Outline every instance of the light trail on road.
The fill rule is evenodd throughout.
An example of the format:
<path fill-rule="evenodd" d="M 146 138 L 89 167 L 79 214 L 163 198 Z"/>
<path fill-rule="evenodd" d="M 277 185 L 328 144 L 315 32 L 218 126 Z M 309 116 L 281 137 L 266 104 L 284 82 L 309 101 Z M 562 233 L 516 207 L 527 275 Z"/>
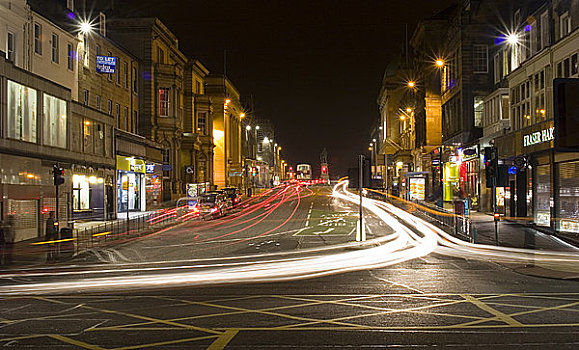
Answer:
<path fill-rule="evenodd" d="M 83 278 L 37 283 L 23 283 L 4 286 L 0 289 L 0 295 L 41 294 L 93 292 L 116 290 L 126 290 L 176 287 L 255 282 L 274 282 L 316 277 L 332 274 L 384 267 L 426 255 L 433 251 L 437 245 L 437 236 L 433 234 L 425 234 L 419 236 L 403 225 L 398 220 L 371 201 L 364 201 L 365 209 L 371 212 L 382 220 L 394 230 L 394 234 L 359 243 L 355 242 L 343 245 L 338 251 L 335 247 L 325 247 L 314 251 L 296 252 L 289 256 L 285 254 L 268 254 L 265 261 L 239 262 L 210 264 L 200 264 L 174 268 L 142 265 L 136 270 L 132 269 L 132 274 L 122 275 L 123 269 L 113 269 L 114 276 L 96 277 L 103 271 L 75 271 Z M 334 188 L 334 196 L 343 200 L 355 203 L 357 199 L 345 191 L 345 184 L 341 183 Z M 58 278 L 60 272 L 52 272 L 52 277 Z M 63 277 L 69 272 L 63 271 Z M 277 227 L 283 226 L 286 221 Z M 295 208 L 290 217 L 295 213 Z M 248 257 L 237 257 L 241 259 Z"/>
<path fill-rule="evenodd" d="M 275 282 L 303 279 L 353 271 L 381 268 L 427 255 L 433 252 L 463 258 L 512 263 L 537 263 L 578 265 L 579 254 L 572 252 L 555 252 L 474 244 L 463 241 L 448 234 L 439 228 L 387 202 L 366 198 L 363 202 L 364 210 L 371 213 L 393 230 L 392 234 L 362 242 L 355 242 L 319 248 L 244 256 L 232 256 L 221 259 L 196 259 L 181 261 L 120 265 L 113 269 L 53 270 L 51 275 L 56 281 L 34 282 L 34 277 L 41 278 L 47 274 L 39 271 L 32 273 L 21 272 L 0 276 L 4 278 L 30 278 L 30 283 L 16 283 L 0 287 L 0 295 L 53 294 L 123 290 L 168 288 L 188 286 L 202 286 L 240 283 Z M 266 236 L 282 227 L 293 218 L 299 205 L 301 193 L 306 189 L 312 194 L 310 189 L 297 185 L 284 188 L 266 200 L 250 205 L 247 210 L 264 209 L 264 213 L 243 222 L 261 221 L 280 206 L 291 201 L 296 201 L 287 218 L 274 228 L 247 238 L 240 238 L 239 242 Z M 343 181 L 333 188 L 332 197 L 353 204 L 358 204 L 359 196 L 347 190 L 347 181 Z M 216 237 L 221 238 L 232 235 L 249 227 Z M 242 212 L 234 219 L 238 220 L 246 215 Z M 234 223 L 230 227 L 239 226 Z M 171 263 L 179 264 L 171 267 Z"/>

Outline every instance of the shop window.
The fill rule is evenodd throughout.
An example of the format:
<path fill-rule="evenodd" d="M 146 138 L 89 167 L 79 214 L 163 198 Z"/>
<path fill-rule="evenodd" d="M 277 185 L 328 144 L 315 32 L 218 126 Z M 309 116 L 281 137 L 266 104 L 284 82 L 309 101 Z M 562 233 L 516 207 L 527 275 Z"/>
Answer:
<path fill-rule="evenodd" d="M 550 165 L 542 165 L 536 167 L 536 171 L 535 180 L 536 180 L 535 187 L 534 205 L 535 211 L 534 216 L 535 224 L 539 226 L 549 227 L 551 218 L 550 214 L 551 202 L 551 194 L 550 169 L 551 169 Z"/>
<path fill-rule="evenodd" d="M 557 215 L 559 224 L 558 229 L 561 231 L 579 233 L 579 201 L 576 199 L 579 198 L 579 161 L 558 164 L 558 189 L 559 187 L 558 196 L 559 206 Z"/>
<path fill-rule="evenodd" d="M 89 179 L 84 175 L 78 175 L 74 174 L 73 177 L 73 210 L 77 211 L 90 209 L 90 186 Z"/>
<path fill-rule="evenodd" d="M 36 142 L 37 138 L 37 91 L 9 80 L 8 83 L 7 136 L 11 138 L 29 142 Z"/>
<path fill-rule="evenodd" d="M 66 101 L 46 94 L 44 94 L 43 138 L 43 144 L 51 146 L 65 148 L 67 141 L 67 108 Z"/>

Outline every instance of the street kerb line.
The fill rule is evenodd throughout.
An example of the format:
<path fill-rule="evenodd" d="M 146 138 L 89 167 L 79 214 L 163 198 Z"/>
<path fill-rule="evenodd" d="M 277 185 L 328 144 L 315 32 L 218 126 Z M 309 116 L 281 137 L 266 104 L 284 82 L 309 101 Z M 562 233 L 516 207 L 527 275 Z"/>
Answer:
<path fill-rule="evenodd" d="M 495 316 L 499 320 L 508 324 L 519 327 L 523 324 L 510 316 L 500 311 L 493 308 L 487 304 L 480 300 L 476 298 L 469 295 L 463 295 L 462 297 L 466 300 L 474 305 L 480 309 L 485 311 Z"/>
<path fill-rule="evenodd" d="M 86 309 L 93 310 L 104 313 L 116 314 L 133 318 L 140 319 L 148 321 L 155 323 L 165 324 L 186 329 L 199 331 L 214 334 L 221 334 L 221 332 L 215 331 L 210 329 L 177 323 L 176 322 L 163 320 L 147 316 L 140 315 L 122 312 L 122 311 L 103 309 L 85 305 L 80 306 Z M 52 299 L 43 297 L 34 297 L 34 298 L 45 301 L 54 303 L 63 304 L 67 304 L 67 303 Z"/>

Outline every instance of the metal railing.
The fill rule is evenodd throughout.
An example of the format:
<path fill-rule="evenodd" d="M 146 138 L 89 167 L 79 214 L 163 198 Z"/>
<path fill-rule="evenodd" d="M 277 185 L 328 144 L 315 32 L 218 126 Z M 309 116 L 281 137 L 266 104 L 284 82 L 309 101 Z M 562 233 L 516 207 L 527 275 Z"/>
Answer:
<path fill-rule="evenodd" d="M 429 203 L 411 201 L 379 191 L 373 190 L 369 190 L 368 195 L 369 197 L 387 202 L 399 208 L 425 220 L 433 224 L 457 238 L 474 243 L 478 240 L 476 230 L 471 220 L 464 215 L 460 215 L 442 208 L 428 204 Z"/>
<path fill-rule="evenodd" d="M 141 236 L 153 232 L 176 222 L 177 218 L 176 209 L 171 210 L 168 209 L 133 217 L 128 220 L 118 219 L 94 226 L 73 230 L 73 235 L 75 243 L 75 254 L 80 254 L 93 248 L 109 244 L 113 241 L 121 241 Z"/>

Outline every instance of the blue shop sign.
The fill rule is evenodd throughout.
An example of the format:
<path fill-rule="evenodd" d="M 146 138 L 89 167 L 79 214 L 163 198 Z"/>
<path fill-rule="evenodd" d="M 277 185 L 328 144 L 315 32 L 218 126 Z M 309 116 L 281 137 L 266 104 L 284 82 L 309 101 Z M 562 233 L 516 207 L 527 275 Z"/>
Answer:
<path fill-rule="evenodd" d="M 103 56 L 96 56 L 96 67 L 97 73 L 111 74 L 115 74 L 116 70 L 117 57 Z"/>
<path fill-rule="evenodd" d="M 162 167 L 162 171 L 172 171 L 173 169 L 173 168 L 172 164 L 163 164 Z"/>
<path fill-rule="evenodd" d="M 146 169 L 146 173 L 149 174 L 154 173 L 155 171 L 155 164 L 147 164 L 145 165 Z"/>

